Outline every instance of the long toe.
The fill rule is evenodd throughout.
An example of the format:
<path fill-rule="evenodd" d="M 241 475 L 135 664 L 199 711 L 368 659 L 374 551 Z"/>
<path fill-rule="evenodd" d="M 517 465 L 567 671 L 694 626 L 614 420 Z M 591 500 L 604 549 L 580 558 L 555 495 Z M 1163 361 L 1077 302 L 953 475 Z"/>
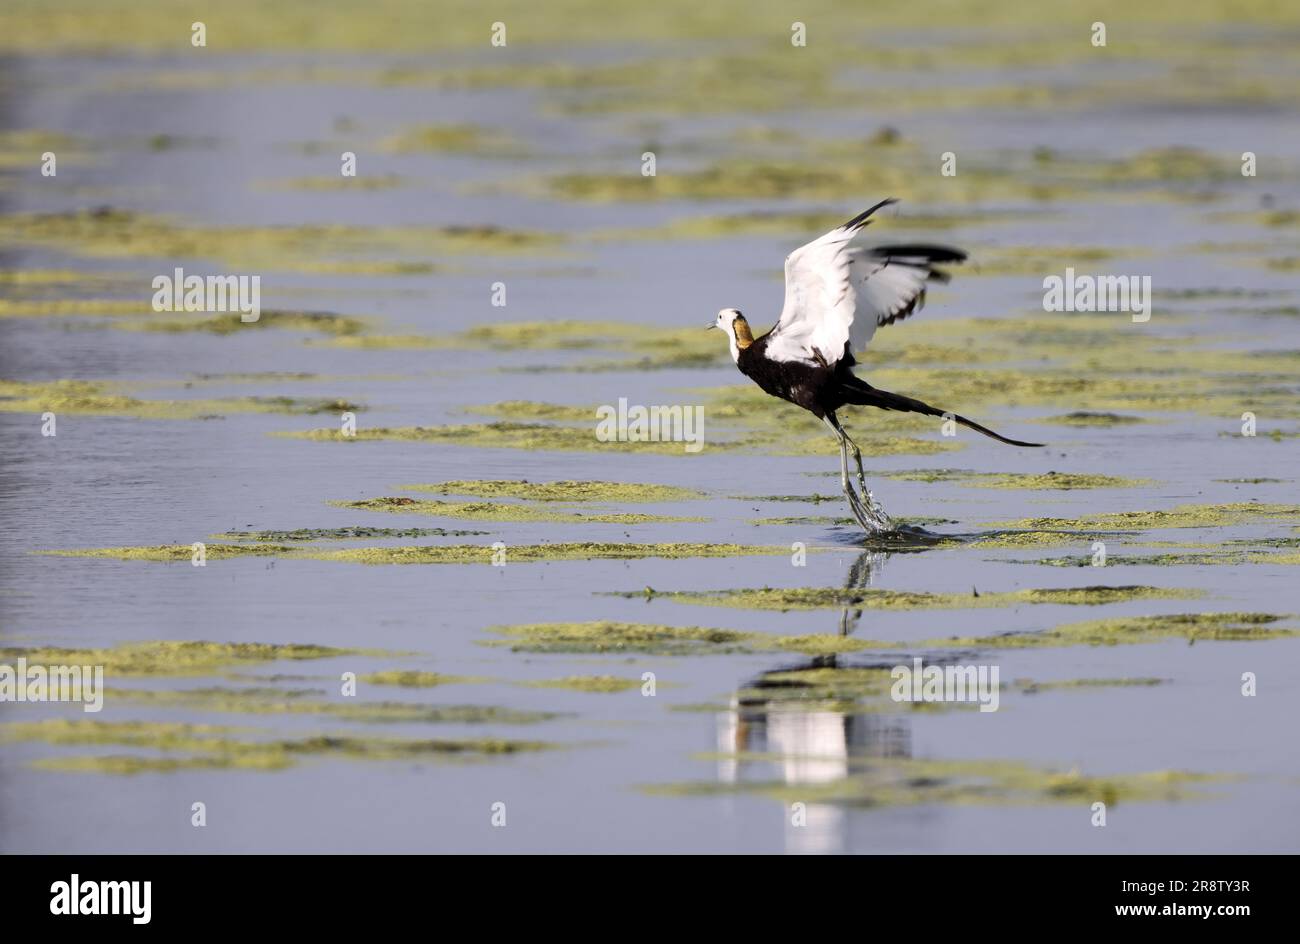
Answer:
<path fill-rule="evenodd" d="M 869 521 L 869 518 L 858 497 L 850 485 L 846 481 L 844 491 L 849 504 L 852 515 L 862 528 L 869 532 L 873 530 L 872 526 Z"/>

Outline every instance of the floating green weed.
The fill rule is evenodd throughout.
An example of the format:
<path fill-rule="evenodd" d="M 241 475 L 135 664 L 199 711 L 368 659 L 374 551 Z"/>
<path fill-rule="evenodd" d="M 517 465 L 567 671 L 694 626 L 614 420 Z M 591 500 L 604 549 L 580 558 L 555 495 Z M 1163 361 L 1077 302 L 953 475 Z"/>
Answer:
<path fill-rule="evenodd" d="M 489 681 L 483 677 L 461 676 L 415 670 L 386 670 L 379 672 L 369 673 L 361 676 L 360 681 L 372 684 L 416 688 L 427 688 L 453 684 L 468 684 Z"/>
<path fill-rule="evenodd" d="M 1180 638 L 1192 643 L 1204 640 L 1229 641 L 1255 641 L 1296 637 L 1300 631 L 1275 625 L 1288 617 L 1262 613 L 1234 613 L 1233 612 L 1121 617 L 1068 624 L 1037 632 L 934 639 L 916 645 L 923 647 L 942 647 L 1014 649 L 1041 648 L 1082 645 L 1096 646 L 1101 645 L 1139 644 Z"/>
<path fill-rule="evenodd" d="M 1011 549 L 1068 547 L 1074 545 L 1087 544 L 1100 539 L 1109 539 L 1115 532 L 1061 531 L 1002 531 L 988 532 L 965 545 L 977 549 Z M 1114 559 L 1107 557 L 1108 562 Z"/>
<path fill-rule="evenodd" d="M 942 469 L 931 470 L 890 471 L 876 474 L 892 479 L 920 482 L 953 482 L 972 487 L 985 488 L 1039 490 L 1066 490 L 1112 488 L 1134 488 L 1152 484 L 1150 480 L 1119 477 L 1095 473 L 993 473 Z"/>
<path fill-rule="evenodd" d="M 356 430 L 354 435 L 344 436 L 335 428 L 279 433 L 285 437 L 324 442 L 354 443 L 372 441 L 396 441 L 437 443 L 484 448 L 506 448 L 535 451 L 627 452 L 685 455 L 687 443 L 666 441 L 602 442 L 596 437 L 594 419 L 592 425 L 582 428 L 510 422 L 423 427 L 369 427 Z M 716 449 L 720 444 L 710 441 L 707 447 Z"/>
<path fill-rule="evenodd" d="M 0 411 L 40 413 L 50 411 L 58 414 L 125 417 L 144 419 L 198 419 L 227 414 L 250 413 L 268 413 L 303 415 L 363 410 L 360 405 L 341 400 L 282 397 L 250 397 L 219 399 L 155 400 L 130 397 L 111 384 L 85 381 L 64 380 L 43 383 L 11 381 L 0 381 Z"/>
<path fill-rule="evenodd" d="M 331 758 L 365 760 L 434 760 L 439 758 L 489 756 L 543 750 L 555 746 L 542 742 L 498 738 L 424 739 L 322 734 L 296 738 L 241 739 L 236 736 L 245 729 L 220 726 L 134 721 L 123 722 L 48 720 L 0 725 L 0 740 L 33 742 L 56 745 L 99 746 L 108 744 L 180 754 L 175 756 L 131 755 L 87 756 L 62 756 L 39 759 L 33 766 L 52 770 L 115 773 L 163 772 L 190 769 L 282 769 L 308 758 Z"/>
<path fill-rule="evenodd" d="M 1071 413 L 1047 417 L 1034 421 L 1038 422 L 1059 425 L 1079 427 L 1109 427 L 1139 424 L 1147 421 L 1142 418 L 1114 413 L 1100 412 L 1077 411 Z"/>
<path fill-rule="evenodd" d="M 1044 692 L 1059 691 L 1088 690 L 1109 688 L 1152 687 L 1168 683 L 1169 679 L 1146 677 L 1118 677 L 1114 678 L 1089 678 L 1041 681 L 1030 679 L 1016 679 L 1011 686 L 1025 694 L 1036 694 Z"/>
<path fill-rule="evenodd" d="M 386 538 L 455 537 L 481 535 L 488 532 L 467 530 L 452 530 L 440 528 L 384 528 L 360 526 L 330 528 L 303 528 L 291 530 L 233 531 L 212 535 L 213 539 L 219 541 L 250 541 L 266 543 L 300 542 Z"/>
<path fill-rule="evenodd" d="M 592 693 L 618 693 L 638 688 L 643 684 L 639 678 L 629 678 L 607 675 L 593 675 L 591 676 L 570 676 L 553 679 L 531 681 L 523 683 L 531 687 L 561 689 L 572 691 Z"/>
<path fill-rule="evenodd" d="M 835 608 L 918 610 L 933 609 L 964 609 L 1005 607 L 1023 604 L 1100 605 L 1140 600 L 1197 598 L 1204 595 L 1204 591 L 1193 589 L 1173 589 L 1144 586 L 1088 586 L 1056 589 L 1028 589 L 1005 592 L 936 593 L 879 589 L 812 588 L 775 588 L 661 592 L 650 590 L 620 593 L 619 596 L 650 599 L 661 598 L 687 604 L 784 611 Z"/>
<path fill-rule="evenodd" d="M 660 655 L 687 655 L 713 653 L 783 651 L 812 655 L 824 655 L 884 647 L 888 644 L 833 635 L 774 636 L 766 634 L 721 629 L 607 621 L 529 624 L 493 627 L 490 631 L 506 638 L 485 642 L 491 646 L 510 646 L 514 651 L 537 652 L 589 653 L 639 652 Z"/>
<path fill-rule="evenodd" d="M 648 523 L 695 522 L 706 520 L 698 517 L 669 516 L 638 513 L 569 512 L 530 504 L 495 502 L 452 502 L 389 496 L 363 500 L 331 502 L 333 506 L 363 510 L 421 514 L 481 521 L 570 523 L 606 523 L 628 525 Z"/>
<path fill-rule="evenodd" d="M 352 191 L 369 192 L 395 189 L 408 185 L 404 177 L 393 174 L 346 177 L 340 175 L 322 175 L 259 181 L 258 185 L 259 189 L 322 192 Z"/>
<path fill-rule="evenodd" d="M 299 559 L 339 561 L 369 564 L 490 564 L 497 552 L 490 545 L 430 545 L 341 549 L 309 549 L 284 545 L 250 544 L 208 545 L 207 560 L 212 561 L 244 556 L 273 556 Z M 544 561 L 659 558 L 678 559 L 789 554 L 787 547 L 712 543 L 654 543 L 558 542 L 552 544 L 518 545 L 509 547 L 506 552 L 508 561 L 512 563 Z M 193 552 L 189 545 L 161 545 L 154 546 L 72 549 L 39 552 L 53 556 L 149 561 L 189 561 Z"/>
<path fill-rule="evenodd" d="M 536 482 L 508 480 L 459 480 L 439 483 L 403 485 L 397 486 L 400 490 L 419 491 L 447 495 L 471 495 L 489 499 L 512 498 L 538 502 L 599 502 L 620 504 L 680 501 L 704 498 L 704 493 L 693 489 L 657 484 L 605 482 L 601 481 L 572 481 Z"/>
<path fill-rule="evenodd" d="M 1037 518 L 995 523 L 999 527 L 1038 530 L 1049 529 L 1071 531 L 1098 530 L 1143 530 L 1169 528 L 1202 528 L 1231 526 L 1278 520 L 1300 520 L 1300 506 L 1294 505 L 1245 502 L 1223 504 L 1181 505 L 1168 510 L 1102 513 L 1075 519 L 1053 518 Z"/>
<path fill-rule="evenodd" d="M 489 631 L 504 638 L 485 642 L 488 646 L 506 646 L 522 652 L 602 653 L 638 652 L 662 655 L 787 651 L 816 657 L 871 650 L 910 651 L 921 649 L 1018 649 L 1150 643 L 1175 638 L 1188 640 L 1251 641 L 1296 637 L 1300 630 L 1273 625 L 1288 617 L 1256 613 L 1204 613 L 1137 617 L 1123 617 L 1062 625 L 1041 631 L 980 636 L 938 638 L 914 642 L 873 640 L 833 634 L 814 634 L 786 636 L 736 630 L 611 621 L 537 623 L 493 627 Z"/>
<path fill-rule="evenodd" d="M 399 154 L 432 152 L 441 153 L 468 154 L 480 157 L 519 157 L 522 151 L 520 144 L 499 130 L 475 125 L 460 124 L 456 125 L 423 125 L 407 127 L 380 142 L 380 150 Z"/>
<path fill-rule="evenodd" d="M 239 312 L 210 315 L 161 318 L 154 316 L 144 319 L 116 323 L 115 327 L 125 330 L 171 333 L 205 333 L 224 336 L 245 332 L 271 329 L 296 331 L 333 337 L 355 336 L 368 329 L 369 324 L 365 319 L 326 312 L 263 310 L 256 321 L 245 322 Z"/>
<path fill-rule="evenodd" d="M 303 661 L 359 654 L 365 650 L 336 648 L 305 644 L 225 643 L 202 641 L 148 641 L 121 644 L 110 648 L 82 649 L 49 647 L 0 649 L 0 657 L 11 660 L 22 657 L 32 664 L 103 666 L 108 676 L 178 676 L 205 675 L 231 668 L 277 661 Z"/>
<path fill-rule="evenodd" d="M 156 546 L 142 546 L 49 550 L 36 552 L 47 556 L 103 558 L 123 561 L 190 562 L 195 552 L 191 545 L 160 545 Z M 211 543 L 203 546 L 206 561 L 216 561 L 244 557 L 274 557 L 298 555 L 302 549 L 286 545 L 267 543 L 230 544 Z"/>
<path fill-rule="evenodd" d="M 694 782 L 645 786 L 650 794 L 676 796 L 713 796 L 739 793 L 763 796 L 781 802 L 822 803 L 877 808 L 928 805 L 1017 805 L 1106 803 L 1110 808 L 1125 803 L 1173 802 L 1207 797 L 1194 788 L 1226 778 L 1178 771 L 1160 771 L 1126 775 L 1086 776 L 1076 770 L 1062 771 L 1038 768 L 1014 761 L 941 761 L 896 757 L 850 758 L 850 776 L 826 782 L 789 784 L 782 781 Z M 789 755 L 757 756 L 754 761 L 786 762 L 799 758 Z M 747 755 L 721 755 L 713 759 L 747 760 Z"/>
<path fill-rule="evenodd" d="M 339 224 L 284 226 L 208 226 L 179 223 L 168 218 L 108 207 L 92 210 L 42 214 L 14 214 L 7 216 L 0 240 L 11 245 L 40 246 L 91 257 L 190 258 L 213 260 L 238 268 L 254 268 L 260 271 L 317 271 L 321 263 L 403 259 L 426 260 L 430 254 L 528 252 L 551 248 L 560 242 L 559 236 L 487 226 L 407 227 L 370 227 Z"/>
<path fill-rule="evenodd" d="M 177 690 L 132 689 L 109 689 L 105 696 L 113 700 L 156 707 L 225 713 L 326 716 L 353 722 L 376 724 L 407 723 L 442 723 L 465 724 L 492 723 L 519 724 L 540 722 L 558 717 L 552 713 L 520 710 L 496 706 L 468 705 L 428 705 L 411 702 L 371 702 L 346 699 L 331 702 L 309 697 L 312 692 L 259 688 L 209 687 Z"/>
<path fill-rule="evenodd" d="M 547 623 L 494 627 L 491 631 L 506 638 L 488 644 L 512 647 L 515 651 L 583 653 L 588 652 L 645 652 L 659 654 L 681 655 L 705 652 L 724 652 L 744 649 L 754 638 L 754 634 L 728 630 L 693 627 L 680 627 L 609 621 Z"/>

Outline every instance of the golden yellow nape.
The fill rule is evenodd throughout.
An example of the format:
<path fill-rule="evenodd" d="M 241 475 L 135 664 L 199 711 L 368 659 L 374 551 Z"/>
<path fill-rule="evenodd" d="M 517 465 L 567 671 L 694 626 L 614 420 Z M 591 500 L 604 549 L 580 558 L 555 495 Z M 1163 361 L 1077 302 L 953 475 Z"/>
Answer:
<path fill-rule="evenodd" d="M 743 316 L 738 316 L 732 321 L 732 326 L 738 348 L 743 350 L 753 343 L 753 336 L 749 326 L 746 320 Z"/>

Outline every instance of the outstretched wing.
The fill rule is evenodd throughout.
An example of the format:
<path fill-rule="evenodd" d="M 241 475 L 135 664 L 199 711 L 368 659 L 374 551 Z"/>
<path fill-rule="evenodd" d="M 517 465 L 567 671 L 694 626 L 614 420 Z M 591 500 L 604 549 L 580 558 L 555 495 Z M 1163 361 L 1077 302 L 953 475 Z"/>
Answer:
<path fill-rule="evenodd" d="M 768 337 L 767 356 L 779 360 L 832 365 L 866 347 L 877 328 L 902 319 L 923 307 L 928 281 L 948 281 L 947 274 L 933 267 L 937 264 L 963 262 L 967 255 L 960 250 L 923 244 L 861 247 L 851 245 L 876 211 L 897 201 L 889 198 L 828 233 L 791 253 L 785 261 L 786 298 L 780 318 Z"/>

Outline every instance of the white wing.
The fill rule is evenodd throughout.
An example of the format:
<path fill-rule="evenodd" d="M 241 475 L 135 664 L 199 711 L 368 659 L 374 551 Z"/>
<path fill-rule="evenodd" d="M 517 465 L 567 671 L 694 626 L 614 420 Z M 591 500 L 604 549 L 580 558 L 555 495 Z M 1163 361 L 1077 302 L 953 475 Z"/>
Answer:
<path fill-rule="evenodd" d="M 785 266 L 786 295 L 782 313 L 767 342 L 767 355 L 776 360 L 833 365 L 850 353 L 863 351 L 878 327 L 903 319 L 924 305 L 927 281 L 947 281 L 947 275 L 933 267 L 935 263 L 959 263 L 967 257 L 960 250 L 928 245 L 900 245 L 863 248 L 851 246 L 874 212 L 897 201 L 890 199 L 877 204 L 847 223 L 789 254 Z"/>

